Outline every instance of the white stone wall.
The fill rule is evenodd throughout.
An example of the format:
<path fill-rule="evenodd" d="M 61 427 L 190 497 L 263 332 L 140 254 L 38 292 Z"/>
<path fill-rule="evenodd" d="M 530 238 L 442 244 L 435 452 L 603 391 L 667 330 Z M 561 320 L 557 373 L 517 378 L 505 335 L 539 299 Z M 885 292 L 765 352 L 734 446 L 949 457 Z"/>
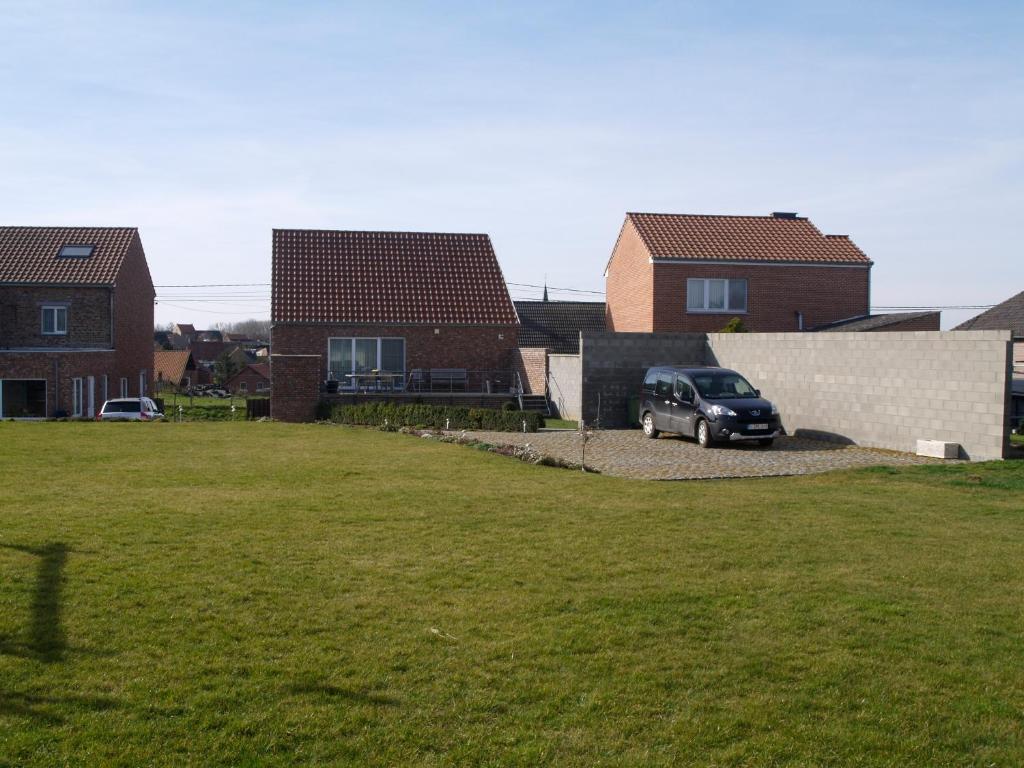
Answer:
<path fill-rule="evenodd" d="M 709 363 L 737 369 L 780 408 L 787 431 L 808 430 L 873 447 L 913 451 L 919 438 L 961 443 L 966 458 L 981 460 L 1002 458 L 1008 444 L 1012 348 L 1010 331 L 918 332 L 862 333 L 709 334 Z"/>
<path fill-rule="evenodd" d="M 547 386 L 549 399 L 556 407 L 561 418 L 579 421 L 581 404 L 582 362 L 579 354 L 548 354 Z"/>

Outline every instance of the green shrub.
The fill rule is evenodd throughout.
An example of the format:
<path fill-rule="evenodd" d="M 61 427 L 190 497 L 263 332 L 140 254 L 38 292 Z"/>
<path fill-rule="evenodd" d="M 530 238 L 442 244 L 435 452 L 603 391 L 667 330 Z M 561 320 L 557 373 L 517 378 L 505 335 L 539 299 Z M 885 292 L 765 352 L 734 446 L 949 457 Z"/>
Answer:
<path fill-rule="evenodd" d="M 382 426 L 386 423 L 390 428 L 411 427 L 460 430 L 476 430 L 517 432 L 522 431 L 525 420 L 527 432 L 536 432 L 544 423 L 542 415 L 534 412 L 513 411 L 418 404 L 366 403 L 353 405 L 341 404 L 332 405 L 321 401 L 316 412 L 319 419 L 344 424 Z"/>

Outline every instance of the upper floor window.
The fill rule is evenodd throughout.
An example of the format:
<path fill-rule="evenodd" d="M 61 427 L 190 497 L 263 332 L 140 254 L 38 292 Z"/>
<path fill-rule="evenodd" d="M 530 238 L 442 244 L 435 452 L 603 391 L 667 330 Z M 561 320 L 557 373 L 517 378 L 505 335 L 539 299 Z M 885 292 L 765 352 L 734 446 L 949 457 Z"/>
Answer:
<path fill-rule="evenodd" d="M 67 306 L 42 306 L 42 333 L 45 335 L 67 335 Z"/>
<path fill-rule="evenodd" d="M 747 292 L 748 288 L 746 279 L 721 279 L 691 278 L 687 281 L 687 310 L 691 312 L 716 312 L 731 313 L 747 311 Z"/>

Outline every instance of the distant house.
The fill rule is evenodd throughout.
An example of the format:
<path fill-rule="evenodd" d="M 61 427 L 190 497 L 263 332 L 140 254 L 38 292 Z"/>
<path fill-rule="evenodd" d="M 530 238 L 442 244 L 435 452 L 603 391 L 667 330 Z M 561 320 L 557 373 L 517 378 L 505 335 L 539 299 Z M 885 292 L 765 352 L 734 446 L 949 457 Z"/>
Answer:
<path fill-rule="evenodd" d="M 733 317 L 739 317 L 749 330 L 762 332 L 803 330 L 869 314 L 871 260 L 846 236 L 822 234 L 809 220 L 791 213 L 775 213 L 769 216 L 725 216 L 672 214 L 628 213 L 606 268 L 607 331 L 648 332 L 712 332 L 720 330 Z"/>
<path fill-rule="evenodd" d="M 340 391 L 359 389 L 363 377 L 384 374 L 388 388 L 430 391 L 440 387 L 481 392 L 490 386 L 508 388 L 518 330 L 517 316 L 489 237 L 485 234 L 296 230 L 276 229 L 273 233 L 271 361 L 274 417 L 286 420 L 310 420 L 319 393 L 315 382 L 333 381 Z"/>
<path fill-rule="evenodd" d="M 1011 330 L 1014 341 L 1014 364 L 1019 375 L 1024 375 L 1024 291 L 957 326 L 954 330 Z"/>
<path fill-rule="evenodd" d="M 909 331 L 940 331 L 941 313 L 937 311 L 925 311 L 923 312 L 911 312 L 880 314 L 851 318 L 816 327 L 810 330 L 820 332 L 886 332 Z"/>
<path fill-rule="evenodd" d="M 548 356 L 552 354 L 579 354 L 580 332 L 604 332 L 606 308 L 605 302 L 569 301 L 515 301 L 515 306 L 520 322 L 517 367 L 526 392 L 541 395 L 546 393 L 548 372 Z"/>
<path fill-rule="evenodd" d="M 195 385 L 206 382 L 202 380 L 201 371 L 196 365 L 190 351 L 186 350 L 156 350 L 154 354 L 154 361 L 153 366 L 156 391 L 164 391 L 168 389 L 183 391 Z"/>
<path fill-rule="evenodd" d="M 152 381 L 154 288 L 137 228 L 61 227 L 0 227 L 0 417 L 94 416 L 106 398 L 121 396 L 137 396 L 149 393 Z"/>
<path fill-rule="evenodd" d="M 248 364 L 225 382 L 225 388 L 231 393 L 243 396 L 258 394 L 270 394 L 271 389 L 270 368 L 270 363 L 259 363 L 257 364 Z"/>

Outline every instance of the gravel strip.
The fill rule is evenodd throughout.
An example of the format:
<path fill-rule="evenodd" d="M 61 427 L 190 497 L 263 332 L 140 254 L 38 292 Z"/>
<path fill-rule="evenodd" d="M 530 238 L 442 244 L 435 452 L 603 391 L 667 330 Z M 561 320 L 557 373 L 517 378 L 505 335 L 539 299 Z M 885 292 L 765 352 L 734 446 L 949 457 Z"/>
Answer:
<path fill-rule="evenodd" d="M 611 430 L 592 433 L 586 445 L 586 466 L 603 474 L 637 479 L 660 480 L 704 479 L 804 475 L 851 468 L 881 465 L 916 465 L 949 463 L 944 461 L 904 453 L 844 445 L 804 438 L 786 437 L 778 438 L 770 449 L 754 445 L 734 444 L 702 449 L 692 440 L 663 435 L 656 439 L 646 439 L 639 430 Z M 562 431 L 527 434 L 500 432 L 466 432 L 466 436 L 488 444 L 522 446 L 528 444 L 539 453 L 563 461 L 579 464 L 581 456 L 581 439 L 579 433 Z"/>

